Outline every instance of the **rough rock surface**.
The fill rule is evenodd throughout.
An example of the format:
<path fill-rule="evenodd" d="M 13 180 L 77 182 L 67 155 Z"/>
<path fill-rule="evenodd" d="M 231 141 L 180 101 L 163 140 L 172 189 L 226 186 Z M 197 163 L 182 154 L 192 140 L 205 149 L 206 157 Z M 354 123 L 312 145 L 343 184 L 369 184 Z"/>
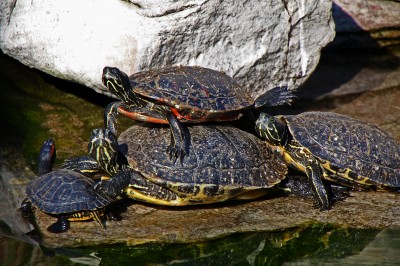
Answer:
<path fill-rule="evenodd" d="M 400 29 L 400 3 L 395 0 L 384 1 L 380 0 L 333 0 L 336 6 L 341 9 L 354 19 L 354 21 L 358 26 L 348 24 L 348 23 L 339 24 L 336 30 L 339 32 L 348 31 L 358 31 L 361 29 L 365 31 L 374 31 L 393 28 Z"/>
<path fill-rule="evenodd" d="M 107 222 L 107 230 L 102 230 L 96 222 L 80 223 L 72 223 L 70 231 L 60 234 L 47 233 L 46 228 L 57 220 L 39 211 L 37 215 L 40 227 L 44 235 L 43 244 L 50 247 L 71 246 L 78 246 L 100 244 L 125 243 L 131 245 L 154 242 L 173 243 L 182 243 L 199 242 L 224 236 L 238 232 L 267 231 L 289 228 L 310 222 L 319 222 L 347 226 L 353 228 L 367 228 L 400 227 L 400 222 L 398 218 L 400 214 L 400 195 L 396 194 L 373 192 L 359 192 L 342 202 L 337 202 L 332 210 L 321 212 L 313 207 L 313 201 L 290 197 L 262 200 L 238 204 L 218 205 L 188 208 L 165 208 L 158 206 L 136 204 L 130 205 L 122 215 L 122 221 Z"/>
<path fill-rule="evenodd" d="M 122 1 L 45 1 L 9 0 L 0 2 L 0 48 L 7 54 L 30 66 L 60 78 L 77 82 L 92 88 L 99 92 L 107 93 L 100 80 L 102 68 L 106 65 L 118 66 L 129 74 L 144 69 L 161 67 L 167 65 L 198 65 L 223 71 L 237 78 L 238 82 L 250 88 L 253 96 L 258 96 L 267 90 L 277 85 L 288 85 L 292 88 L 296 88 L 308 78 L 318 63 L 320 50 L 334 38 L 334 31 L 330 0 L 248 1 L 244 3 L 235 1 L 178 1 L 166 0 L 157 2 L 142 0 L 126 2 Z"/>
<path fill-rule="evenodd" d="M 311 95 L 302 94 L 303 97 L 312 98 L 316 96 L 313 92 L 317 92 L 320 98 L 357 94 L 365 91 L 399 87 L 400 83 L 400 2 L 395 0 L 391 1 L 375 0 L 334 0 L 332 12 L 336 28 L 336 34 L 335 38 L 324 51 L 317 69 L 306 82 L 304 87 Z"/>

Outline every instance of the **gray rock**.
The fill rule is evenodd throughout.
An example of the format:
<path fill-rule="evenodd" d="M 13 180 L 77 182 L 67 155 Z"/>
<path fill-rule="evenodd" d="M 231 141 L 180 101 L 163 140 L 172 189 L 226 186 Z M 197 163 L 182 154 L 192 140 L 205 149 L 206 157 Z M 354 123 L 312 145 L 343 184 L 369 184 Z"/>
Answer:
<path fill-rule="evenodd" d="M 288 85 L 294 89 L 302 84 L 310 75 L 318 63 L 320 50 L 334 38 L 334 28 L 330 10 L 332 2 L 328 0 L 316 1 L 248 1 L 244 3 L 232 1 L 179 1 L 165 0 L 156 4 L 152 1 L 83 1 L 50 2 L 46 1 L 9 0 L 0 2 L 0 48 L 7 54 L 27 65 L 33 67 L 60 78 L 77 82 L 92 88 L 101 93 L 107 93 L 100 80 L 102 68 L 106 65 L 116 66 L 130 74 L 144 69 L 161 67 L 167 65 L 198 65 L 223 71 L 237 78 L 238 82 L 250 88 L 253 96 L 258 96 L 267 90 L 278 85 Z"/>
<path fill-rule="evenodd" d="M 382 1 L 378 0 L 365 1 L 361 0 L 334 0 L 332 12 L 336 27 L 336 35 L 334 41 L 330 44 L 321 58 L 318 69 L 313 74 L 303 87 L 307 93 L 299 93 L 306 98 L 323 98 L 344 97 L 361 93 L 367 91 L 398 87 L 400 83 L 400 44 L 399 40 L 400 32 L 400 2 L 395 0 Z"/>
<path fill-rule="evenodd" d="M 360 29 L 367 31 L 374 31 L 392 28 L 400 28 L 400 5 L 399 1 L 395 0 L 382 1 L 382 0 L 372 0 L 367 1 L 361 0 L 332 0 L 337 8 L 343 10 L 349 17 L 353 18 L 354 24 L 350 25 L 347 20 L 342 16 L 339 24 L 337 24 L 337 31 L 339 32 L 360 31 Z"/>

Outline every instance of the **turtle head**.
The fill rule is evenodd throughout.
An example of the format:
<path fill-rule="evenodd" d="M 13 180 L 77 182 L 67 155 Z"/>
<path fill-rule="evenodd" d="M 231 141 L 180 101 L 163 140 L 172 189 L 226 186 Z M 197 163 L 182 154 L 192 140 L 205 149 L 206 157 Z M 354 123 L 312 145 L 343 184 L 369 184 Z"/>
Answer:
<path fill-rule="evenodd" d="M 96 160 L 99 164 L 102 170 L 106 171 L 108 174 L 113 175 L 120 171 L 122 169 L 128 164 L 126 159 L 119 150 L 118 143 L 116 136 L 110 131 L 107 129 L 101 128 L 99 129 L 94 129 L 91 134 L 88 145 L 88 152 L 90 156 Z"/>
<path fill-rule="evenodd" d="M 39 162 L 38 169 L 39 167 L 38 174 L 41 175 L 46 174 L 52 170 L 53 164 L 55 160 L 56 154 L 56 150 L 55 143 L 52 139 L 48 139 L 44 141 L 39 154 L 38 161 Z"/>
<path fill-rule="evenodd" d="M 125 100 L 128 96 L 128 92 L 131 91 L 131 87 L 128 75 L 124 72 L 114 67 L 109 67 L 105 66 L 103 70 L 102 78 L 102 82 L 109 90 L 109 91 L 118 96 L 121 100 Z"/>
<path fill-rule="evenodd" d="M 256 130 L 260 137 L 264 139 L 273 145 L 283 146 L 287 143 L 289 135 L 288 128 L 282 116 L 272 116 L 262 112 L 256 122 Z"/>

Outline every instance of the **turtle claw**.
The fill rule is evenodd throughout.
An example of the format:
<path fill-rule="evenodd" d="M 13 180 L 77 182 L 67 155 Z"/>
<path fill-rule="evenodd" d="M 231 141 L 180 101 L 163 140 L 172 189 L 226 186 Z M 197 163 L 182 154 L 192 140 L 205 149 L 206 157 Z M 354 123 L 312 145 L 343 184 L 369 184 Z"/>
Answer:
<path fill-rule="evenodd" d="M 183 161 L 183 159 L 186 154 L 186 151 L 182 148 L 178 148 L 169 146 L 167 149 L 167 153 L 169 154 L 169 159 L 174 161 L 172 162 L 175 164 L 176 161 L 179 157 L 181 164 Z"/>
<path fill-rule="evenodd" d="M 121 220 L 120 217 L 119 217 L 115 214 L 112 212 L 108 212 L 107 214 L 106 212 L 106 216 L 109 221 L 119 221 Z"/>
<path fill-rule="evenodd" d="M 103 182 L 104 184 L 103 180 L 101 180 L 99 181 L 95 184 L 93 188 L 95 189 L 93 190 L 100 190 L 100 192 L 103 188 Z"/>
<path fill-rule="evenodd" d="M 70 223 L 67 218 L 68 217 L 62 216 L 61 216 L 57 219 L 59 220 L 55 223 L 54 223 L 47 228 L 48 231 L 52 233 L 62 233 L 68 231 L 70 227 Z"/>
<path fill-rule="evenodd" d="M 255 106 L 256 108 L 265 107 L 280 106 L 281 105 L 287 104 L 291 105 L 289 104 L 298 97 L 292 93 L 294 92 L 293 90 L 289 90 L 287 86 L 278 86 L 268 91 L 259 97 L 255 100 Z"/>

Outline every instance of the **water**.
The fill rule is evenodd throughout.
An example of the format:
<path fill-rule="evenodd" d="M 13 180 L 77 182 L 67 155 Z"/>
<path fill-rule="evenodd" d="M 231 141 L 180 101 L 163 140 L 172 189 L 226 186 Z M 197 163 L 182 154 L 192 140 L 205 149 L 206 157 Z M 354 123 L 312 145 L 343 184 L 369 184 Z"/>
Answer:
<path fill-rule="evenodd" d="M 400 261 L 400 229 L 362 229 L 339 228 L 331 225 L 314 224 L 306 226 L 293 228 L 285 231 L 244 233 L 232 235 L 224 238 L 201 243 L 189 244 L 150 244 L 133 246 L 115 245 L 67 249 L 45 249 L 16 239 L 4 237 L 0 238 L 2 254 L 0 258 L 0 265 L 72 265 L 76 264 L 87 265 L 223 265 L 306 265 L 310 264 L 373 265 L 381 264 L 388 265 L 398 265 Z"/>

